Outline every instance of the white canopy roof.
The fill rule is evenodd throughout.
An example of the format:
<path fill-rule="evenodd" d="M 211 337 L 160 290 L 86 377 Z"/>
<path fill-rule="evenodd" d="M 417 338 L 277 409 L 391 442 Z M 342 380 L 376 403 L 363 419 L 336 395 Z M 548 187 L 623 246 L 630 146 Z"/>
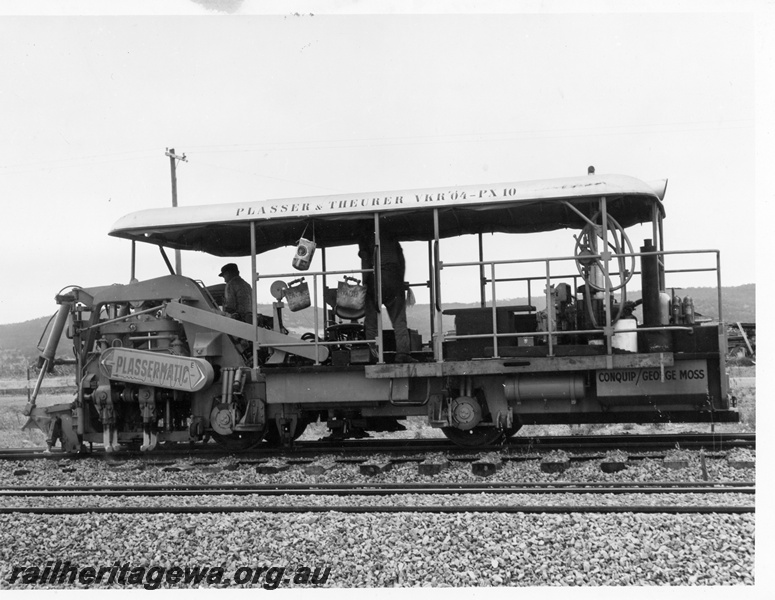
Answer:
<path fill-rule="evenodd" d="M 256 246 L 259 253 L 295 243 L 306 230 L 306 237 L 313 237 L 321 247 L 355 243 L 365 230 L 373 231 L 372 222 L 374 213 L 380 213 L 382 223 L 402 240 L 430 240 L 434 235 L 432 209 L 439 209 L 440 236 L 447 237 L 471 233 L 499 232 L 520 233 L 582 227 L 585 221 L 568 204 L 590 217 L 599 210 L 599 198 L 606 197 L 609 213 L 625 227 L 651 220 L 654 203 L 664 215 L 662 203 L 667 181 L 650 184 L 631 177 L 618 175 L 591 175 L 581 177 L 510 183 L 457 186 L 372 193 L 292 198 L 184 207 L 151 209 L 131 213 L 116 222 L 109 235 L 175 248 L 203 251 L 218 256 L 244 256 L 250 254 L 250 222 L 256 222 Z"/>

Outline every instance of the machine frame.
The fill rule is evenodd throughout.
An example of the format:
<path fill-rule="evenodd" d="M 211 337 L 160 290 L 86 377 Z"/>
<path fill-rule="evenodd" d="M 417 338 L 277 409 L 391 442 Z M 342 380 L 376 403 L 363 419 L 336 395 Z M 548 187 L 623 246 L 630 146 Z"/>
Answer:
<path fill-rule="evenodd" d="M 76 288 L 58 298 L 60 313 L 41 361 L 50 365 L 58 338 L 69 315 L 77 368 L 78 396 L 71 405 L 42 409 L 35 406 L 38 384 L 28 411 L 33 422 L 74 451 L 85 441 L 101 441 L 109 451 L 142 435 L 142 449 L 152 450 L 159 441 L 201 440 L 212 436 L 238 450 L 264 440 L 290 443 L 310 420 L 324 420 L 340 437 L 359 430 L 390 430 L 400 418 L 421 414 L 457 443 L 474 446 L 491 443 L 529 423 L 639 422 L 664 421 L 718 422 L 738 420 L 729 397 L 725 370 L 726 328 L 722 322 L 720 256 L 717 250 L 667 252 L 663 234 L 665 181 L 649 184 L 625 175 L 594 175 L 541 181 L 287 199 L 138 211 L 119 219 L 109 234 L 132 241 L 131 284 L 89 289 Z M 415 363 L 395 363 L 380 311 L 377 338 L 365 340 L 355 319 L 337 330 L 335 312 L 324 300 L 332 277 L 360 277 L 370 269 L 327 269 L 326 248 L 356 244 L 366 230 L 376 241 L 374 277 L 379 283 L 381 240 L 384 229 L 399 233 L 400 241 L 425 241 L 428 248 L 428 280 L 407 285 L 429 287 L 431 338 L 414 349 Z M 312 282 L 313 331 L 302 339 L 283 328 L 283 284 L 269 319 L 254 314 L 252 324 L 231 319 L 220 311 L 212 289 L 176 274 L 163 249 L 201 251 L 223 257 L 250 256 L 252 299 L 256 307 L 259 286 L 299 277 L 300 272 L 257 273 L 257 256 L 269 250 L 291 246 L 322 251 L 322 269 L 300 273 Z M 561 229 L 579 229 L 574 254 L 536 258 L 484 258 L 482 236 L 491 233 L 522 234 Z M 709 272 L 718 291 L 718 324 L 695 323 L 690 299 L 678 300 L 666 292 L 667 273 Z M 481 306 L 454 310 L 444 304 L 446 275 L 472 268 L 478 271 Z M 139 283 L 135 280 L 135 243 L 158 245 L 171 275 Z M 467 235 L 478 236 L 479 259 L 465 262 L 443 261 L 440 240 Z M 498 299 L 498 285 L 517 281 L 526 284 L 528 304 L 513 307 Z M 674 255 L 709 256 L 710 266 L 670 271 L 666 265 Z M 635 252 L 626 233 L 627 227 L 650 222 L 652 236 Z M 504 277 L 505 269 L 542 264 L 544 276 Z M 627 284 L 640 273 L 642 297 L 636 302 L 626 300 Z M 543 286 L 543 310 L 535 310 L 533 286 Z M 445 331 L 444 314 L 455 316 L 455 331 Z M 631 318 L 632 309 L 643 304 L 643 324 Z M 131 405 L 135 421 L 120 416 Z M 312 245 L 304 236 L 314 231 Z"/>

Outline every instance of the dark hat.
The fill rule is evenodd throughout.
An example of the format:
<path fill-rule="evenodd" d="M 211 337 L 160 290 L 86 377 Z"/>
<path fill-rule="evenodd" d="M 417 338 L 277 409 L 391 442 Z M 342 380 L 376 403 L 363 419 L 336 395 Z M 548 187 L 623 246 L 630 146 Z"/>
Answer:
<path fill-rule="evenodd" d="M 225 273 L 230 273 L 239 274 L 239 269 L 235 263 L 228 263 L 222 267 L 221 271 L 218 275 L 222 277 Z"/>

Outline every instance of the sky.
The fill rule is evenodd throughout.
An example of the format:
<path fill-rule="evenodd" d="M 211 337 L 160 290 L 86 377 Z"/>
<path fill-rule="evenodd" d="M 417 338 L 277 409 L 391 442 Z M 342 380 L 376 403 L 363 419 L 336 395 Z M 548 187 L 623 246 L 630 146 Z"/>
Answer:
<path fill-rule="evenodd" d="M 66 287 L 129 282 L 130 243 L 106 235 L 118 218 L 138 209 L 171 206 L 169 147 L 188 160 L 176 163 L 179 206 L 289 197 L 531 180 L 584 175 L 592 164 L 599 173 L 625 174 L 647 181 L 667 178 L 665 237 L 668 249 L 721 249 L 723 285 L 755 283 L 756 223 L 760 225 L 770 192 L 764 189 L 771 128 L 761 114 L 770 101 L 771 44 L 764 34 L 772 23 L 770 3 L 686 2 L 619 3 L 601 2 L 421 3 L 168 1 L 163 3 L 0 2 L 0 194 L 3 216 L 0 240 L 0 323 L 19 322 L 55 313 L 54 295 Z M 183 273 L 212 285 L 225 259 L 183 252 Z M 520 247 L 521 256 L 573 252 L 572 233 Z M 155 247 L 138 249 L 138 278 L 150 278 L 167 272 Z M 410 249 L 409 278 L 425 280 L 424 246 Z M 293 248 L 259 259 L 260 267 L 286 261 L 276 272 L 288 272 Z M 476 244 L 448 246 L 450 258 L 469 258 Z M 470 289 L 459 289 L 460 301 L 475 300 Z M 487 242 L 492 253 L 504 252 L 504 245 Z"/>

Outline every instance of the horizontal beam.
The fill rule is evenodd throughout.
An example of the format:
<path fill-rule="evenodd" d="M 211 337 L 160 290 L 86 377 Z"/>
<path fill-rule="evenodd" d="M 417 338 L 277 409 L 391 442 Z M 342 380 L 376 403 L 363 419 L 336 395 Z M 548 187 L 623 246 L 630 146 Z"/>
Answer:
<path fill-rule="evenodd" d="M 635 353 L 626 354 L 562 357 L 518 357 L 463 361 L 455 361 L 431 363 L 411 363 L 370 365 L 365 367 L 366 378 L 429 377 L 488 375 L 563 371 L 580 371 L 604 369 L 647 368 L 671 367 L 674 363 L 673 353 Z"/>

